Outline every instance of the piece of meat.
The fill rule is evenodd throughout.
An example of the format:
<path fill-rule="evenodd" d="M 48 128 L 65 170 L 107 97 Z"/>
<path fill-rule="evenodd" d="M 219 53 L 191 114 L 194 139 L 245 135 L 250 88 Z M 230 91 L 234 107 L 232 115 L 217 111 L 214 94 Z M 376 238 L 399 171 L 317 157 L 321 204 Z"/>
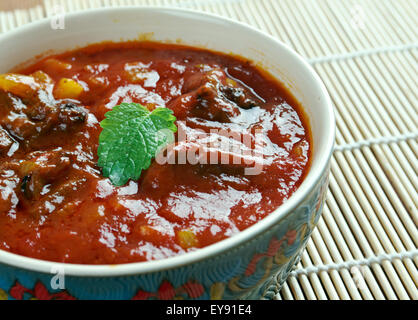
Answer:
<path fill-rule="evenodd" d="M 46 186 L 54 183 L 54 181 L 60 179 L 70 167 L 71 161 L 67 153 L 61 150 L 55 150 L 57 151 L 43 152 L 35 152 L 30 155 L 28 160 L 22 162 L 20 166 L 19 173 L 22 178 L 21 183 L 21 190 L 24 196 L 28 200 L 39 200 Z"/>
<path fill-rule="evenodd" d="M 32 76 L 9 73 L 7 74 L 0 74 L 0 91 L 6 92 L 10 93 L 19 98 L 28 100 L 32 101 L 41 99 L 38 94 L 40 88 L 46 89 L 48 85 L 47 83 L 41 83 Z"/>
<path fill-rule="evenodd" d="M 190 76 L 185 82 L 183 86 L 182 92 L 187 93 L 197 89 L 202 86 L 206 84 L 210 84 L 214 86 L 221 84 L 227 84 L 227 78 L 226 73 L 222 70 L 218 68 L 215 68 L 205 72 L 198 72 Z"/>
<path fill-rule="evenodd" d="M 192 115 L 200 118 L 223 123 L 227 123 L 230 122 L 230 119 L 239 115 L 240 111 L 236 104 L 224 98 L 220 90 L 219 86 L 215 86 L 209 83 L 205 83 L 204 85 L 196 89 L 194 93 L 198 102 L 191 112 Z"/>
<path fill-rule="evenodd" d="M 255 99 L 247 92 L 241 87 L 222 86 L 221 90 L 222 92 L 228 100 L 235 102 L 240 108 L 246 109 L 250 109 L 257 106 L 258 105 Z"/>
<path fill-rule="evenodd" d="M 7 131 L 0 126 L 0 156 L 3 156 L 7 154 L 11 147 L 14 142 L 13 140 L 10 136 Z"/>
<path fill-rule="evenodd" d="M 77 124 L 81 124 L 85 122 L 87 115 L 87 111 L 84 107 L 78 106 L 75 102 L 69 101 L 62 101 L 57 108 L 58 122 L 60 125 L 64 124 L 69 126 Z"/>
<path fill-rule="evenodd" d="M 16 191 L 19 181 L 19 179 L 16 174 L 13 170 L 0 170 L 0 215 L 9 212 L 14 209 L 15 209 L 19 201 L 17 196 Z"/>
<path fill-rule="evenodd" d="M 87 110 L 79 105 L 78 101 L 69 99 L 57 100 L 52 96 L 53 83 L 49 76 L 39 70 L 31 76 L 23 76 L 15 74 L 8 74 L 0 75 L 0 123 L 16 140 L 23 141 L 25 146 L 30 146 L 32 141 L 54 130 L 63 131 L 73 129 L 75 125 L 84 124 L 87 114 Z"/>
<path fill-rule="evenodd" d="M 167 107 L 171 108 L 178 119 L 182 119 L 189 115 L 204 119 L 226 123 L 230 122 L 232 118 L 240 114 L 240 109 L 248 109 L 258 105 L 259 101 L 251 92 L 231 78 L 227 76 L 223 70 L 216 68 L 204 73 L 199 72 L 189 77 L 185 82 L 183 89 L 183 94 L 170 102 Z"/>
<path fill-rule="evenodd" d="M 66 204 L 61 199 L 70 199 L 73 197 L 70 195 L 76 195 L 84 190 L 82 189 L 88 186 L 86 186 L 87 179 L 83 177 L 78 177 L 61 183 L 52 187 L 50 191 L 39 199 L 27 205 L 27 211 L 32 217 L 38 218 L 42 216 L 46 216 L 54 212 L 58 214 L 62 213 L 62 210 L 59 210 Z M 72 201 L 66 200 L 70 203 Z"/>

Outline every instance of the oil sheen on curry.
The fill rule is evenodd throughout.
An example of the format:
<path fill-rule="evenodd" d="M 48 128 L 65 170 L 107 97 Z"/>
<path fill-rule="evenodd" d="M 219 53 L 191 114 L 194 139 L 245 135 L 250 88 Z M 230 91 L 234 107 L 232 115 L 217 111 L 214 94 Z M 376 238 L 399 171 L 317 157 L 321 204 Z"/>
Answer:
<path fill-rule="evenodd" d="M 277 209 L 300 186 L 309 168 L 312 149 L 312 141 L 307 120 L 300 105 L 284 86 L 251 62 L 239 57 L 186 46 L 134 41 L 122 43 L 102 43 L 44 58 L 28 67 L 0 76 L 0 249 L 26 256 L 51 261 L 86 264 L 116 264 L 161 259 L 196 250 L 232 236 L 256 223 Z M 195 132 L 204 133 L 211 139 L 226 139 L 239 149 L 255 147 L 256 132 L 262 133 L 257 155 L 263 159 L 261 171 L 256 174 L 248 174 L 249 161 L 161 163 L 154 158 L 148 169 L 143 171 L 138 179 L 131 179 L 123 186 L 115 186 L 98 165 L 99 137 L 102 131 L 100 123 L 108 112 L 121 103 L 138 103 L 151 111 L 161 107 L 171 109 L 176 119 L 175 141 L 179 140 L 180 132 L 186 133 L 183 149 L 200 142 Z M 204 150 L 216 157 L 228 159 L 233 151 L 213 148 Z M 240 134 L 252 142 L 244 147 Z M 220 131 L 237 133 L 240 135 L 220 135 Z"/>

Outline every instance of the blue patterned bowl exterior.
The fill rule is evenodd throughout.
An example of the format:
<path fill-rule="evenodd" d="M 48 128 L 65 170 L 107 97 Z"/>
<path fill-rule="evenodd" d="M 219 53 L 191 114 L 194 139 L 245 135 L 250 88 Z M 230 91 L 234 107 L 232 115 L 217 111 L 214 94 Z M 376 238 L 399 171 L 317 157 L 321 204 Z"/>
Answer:
<path fill-rule="evenodd" d="M 281 286 L 285 281 L 291 270 L 299 260 L 302 252 L 321 214 L 328 183 L 328 174 L 322 179 L 298 207 L 263 234 L 219 255 L 185 266 L 168 270 L 151 273 L 117 277 L 87 277 L 65 276 L 65 290 L 54 290 L 51 286 L 51 281 L 54 275 L 24 270 L 14 267 L 0 264 L 0 299 L 178 299 L 249 299 L 272 298 L 278 289 L 276 282 Z"/>

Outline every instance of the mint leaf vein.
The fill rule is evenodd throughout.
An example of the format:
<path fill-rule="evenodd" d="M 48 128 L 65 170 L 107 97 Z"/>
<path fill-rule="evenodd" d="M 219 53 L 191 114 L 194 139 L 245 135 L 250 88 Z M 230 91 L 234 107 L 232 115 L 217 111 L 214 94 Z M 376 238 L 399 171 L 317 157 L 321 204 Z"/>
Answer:
<path fill-rule="evenodd" d="M 105 114 L 105 118 L 100 124 L 103 129 L 99 137 L 98 158 L 98 166 L 102 168 L 103 176 L 108 177 L 114 185 L 121 186 L 127 183 L 129 179 L 138 180 L 143 170 L 148 169 L 151 164 L 151 160 L 155 157 L 158 150 L 170 142 L 174 140 L 173 133 L 177 131 L 177 127 L 174 123 L 176 119 L 171 110 L 166 108 L 156 108 L 151 112 L 145 107 L 136 103 L 122 103 Z"/>

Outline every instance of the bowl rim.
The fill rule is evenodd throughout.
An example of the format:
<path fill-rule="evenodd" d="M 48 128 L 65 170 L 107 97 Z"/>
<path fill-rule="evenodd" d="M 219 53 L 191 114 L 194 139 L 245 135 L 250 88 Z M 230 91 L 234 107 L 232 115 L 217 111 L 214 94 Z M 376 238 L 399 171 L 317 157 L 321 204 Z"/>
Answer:
<path fill-rule="evenodd" d="M 66 19 L 98 14 L 131 10 L 148 11 L 155 13 L 167 12 L 171 14 L 175 13 L 196 15 L 210 19 L 219 21 L 250 31 L 258 36 L 273 42 L 288 54 L 293 55 L 315 81 L 319 88 L 319 94 L 328 111 L 328 117 L 325 122 L 329 125 L 329 134 L 326 138 L 325 147 L 326 152 L 320 155 L 317 161 L 319 169 L 315 171 L 310 170 L 297 190 L 280 206 L 266 217 L 244 230 L 230 237 L 198 250 L 158 260 L 108 265 L 99 265 L 77 264 L 56 262 L 27 257 L 0 249 L 0 264 L 40 273 L 53 274 L 58 270 L 67 276 L 88 277 L 113 277 L 138 275 L 164 271 L 198 263 L 237 248 L 250 242 L 272 227 L 291 213 L 295 208 L 299 206 L 318 184 L 326 172 L 333 151 L 335 136 L 335 116 L 330 97 L 324 84 L 311 65 L 291 47 L 270 35 L 259 30 L 247 24 L 225 17 L 214 14 L 186 8 L 150 6 L 125 6 L 121 7 L 106 7 L 66 13 Z M 23 32 L 50 22 L 50 18 L 46 17 L 42 19 L 26 24 L 0 35 L 0 43 Z"/>

